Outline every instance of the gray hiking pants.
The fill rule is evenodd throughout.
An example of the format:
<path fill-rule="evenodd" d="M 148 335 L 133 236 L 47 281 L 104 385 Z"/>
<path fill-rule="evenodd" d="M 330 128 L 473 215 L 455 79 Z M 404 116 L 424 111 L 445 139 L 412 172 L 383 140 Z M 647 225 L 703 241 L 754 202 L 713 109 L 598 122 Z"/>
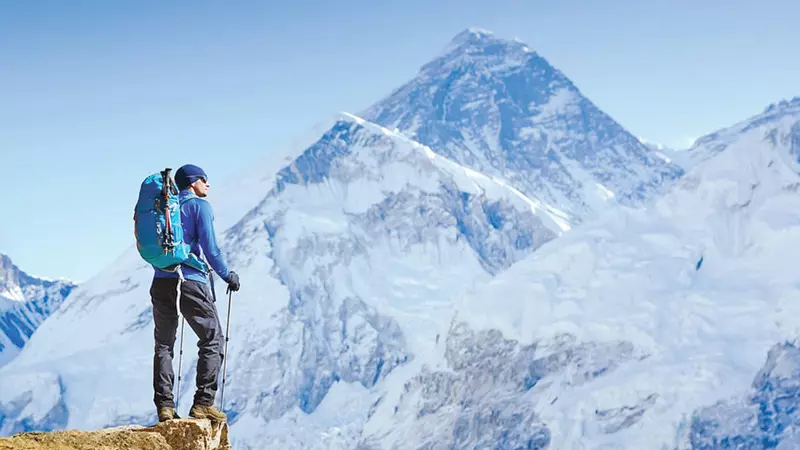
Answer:
<path fill-rule="evenodd" d="M 196 375 L 196 391 L 193 404 L 209 406 L 213 405 L 218 385 L 218 376 L 223 360 L 224 337 L 211 290 L 208 284 L 186 279 L 181 285 L 180 309 L 188 324 L 198 337 L 198 361 Z M 173 388 L 174 377 L 173 368 L 174 347 L 179 321 L 176 309 L 178 279 L 154 279 L 150 291 L 153 308 L 155 344 L 153 366 L 154 401 L 157 408 L 166 407 L 174 407 Z"/>

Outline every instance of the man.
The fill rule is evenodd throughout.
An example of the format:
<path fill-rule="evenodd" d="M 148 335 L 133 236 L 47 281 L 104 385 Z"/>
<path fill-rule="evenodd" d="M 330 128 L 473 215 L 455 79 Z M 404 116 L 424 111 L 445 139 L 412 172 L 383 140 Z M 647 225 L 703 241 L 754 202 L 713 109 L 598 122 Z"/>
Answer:
<path fill-rule="evenodd" d="M 223 352 L 224 337 L 209 282 L 211 275 L 183 264 L 181 270 L 184 279 L 180 284 L 180 311 L 198 338 L 199 357 L 196 376 L 196 391 L 189 415 L 195 418 L 207 418 L 217 421 L 227 420 L 226 415 L 214 407 L 219 371 L 224 357 Z M 153 376 L 154 400 L 160 422 L 177 418 L 173 396 L 173 351 L 178 324 L 177 301 L 179 274 L 154 268 L 155 272 L 150 292 L 155 326 L 155 342 Z M 175 172 L 175 181 L 180 191 L 181 217 L 185 242 L 191 244 L 191 252 L 199 257 L 202 253 L 210 266 L 228 285 L 230 290 L 236 291 L 240 288 L 238 275 L 228 269 L 226 262 L 217 244 L 213 223 L 213 212 L 210 204 L 205 198 L 210 187 L 206 173 L 196 165 L 186 164 Z"/>

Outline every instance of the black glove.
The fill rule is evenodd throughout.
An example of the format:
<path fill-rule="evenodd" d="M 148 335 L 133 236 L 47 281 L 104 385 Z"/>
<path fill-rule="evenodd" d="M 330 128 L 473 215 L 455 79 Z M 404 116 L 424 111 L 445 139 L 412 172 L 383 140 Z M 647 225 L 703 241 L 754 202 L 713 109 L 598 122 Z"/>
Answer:
<path fill-rule="evenodd" d="M 230 271 L 228 281 L 227 279 L 228 286 L 226 294 L 232 291 L 235 292 L 239 290 L 240 286 L 240 284 L 238 274 L 232 271 Z"/>

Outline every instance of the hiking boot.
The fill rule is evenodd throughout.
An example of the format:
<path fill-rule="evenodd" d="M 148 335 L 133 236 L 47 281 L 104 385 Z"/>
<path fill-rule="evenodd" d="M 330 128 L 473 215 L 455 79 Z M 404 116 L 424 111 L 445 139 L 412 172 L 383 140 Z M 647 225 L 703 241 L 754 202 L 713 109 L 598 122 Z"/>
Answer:
<path fill-rule="evenodd" d="M 228 420 L 226 414 L 220 411 L 216 407 L 209 405 L 193 405 L 189 413 L 191 417 L 199 419 L 204 419 L 206 418 L 214 421 L 220 422 Z"/>
<path fill-rule="evenodd" d="M 169 407 L 163 407 L 158 409 L 158 418 L 159 422 L 164 422 L 168 420 L 178 419 L 181 418 L 177 415 L 177 411 L 173 408 Z"/>

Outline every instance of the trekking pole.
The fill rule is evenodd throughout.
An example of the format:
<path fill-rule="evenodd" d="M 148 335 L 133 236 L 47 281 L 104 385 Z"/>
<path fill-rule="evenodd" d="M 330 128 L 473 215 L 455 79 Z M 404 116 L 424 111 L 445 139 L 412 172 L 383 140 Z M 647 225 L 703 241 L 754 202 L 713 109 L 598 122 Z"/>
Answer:
<path fill-rule="evenodd" d="M 180 384 L 182 376 L 182 356 L 183 352 L 182 347 L 183 343 L 184 325 L 185 319 L 182 315 L 181 326 L 180 338 L 179 357 L 178 376 L 177 385 L 177 393 L 175 396 L 175 409 L 177 410 L 179 405 L 180 393 Z"/>
<path fill-rule="evenodd" d="M 181 302 L 181 290 L 182 284 L 185 279 L 181 267 L 177 266 L 177 272 L 179 276 L 177 285 L 176 300 L 176 313 L 181 316 L 181 329 L 180 333 L 179 356 L 178 376 L 177 385 L 177 390 L 175 396 L 175 410 L 177 411 L 179 405 L 180 393 L 180 383 L 182 376 L 182 365 L 183 343 L 185 316 L 181 312 L 180 304 Z"/>
<path fill-rule="evenodd" d="M 226 379 L 226 368 L 228 357 L 228 347 L 229 335 L 232 298 L 232 291 L 229 287 L 228 292 L 229 296 L 228 311 L 226 322 L 225 343 L 225 350 L 223 356 L 223 380 L 221 389 L 220 402 L 220 406 L 219 410 L 223 412 L 224 404 L 224 391 Z"/>

